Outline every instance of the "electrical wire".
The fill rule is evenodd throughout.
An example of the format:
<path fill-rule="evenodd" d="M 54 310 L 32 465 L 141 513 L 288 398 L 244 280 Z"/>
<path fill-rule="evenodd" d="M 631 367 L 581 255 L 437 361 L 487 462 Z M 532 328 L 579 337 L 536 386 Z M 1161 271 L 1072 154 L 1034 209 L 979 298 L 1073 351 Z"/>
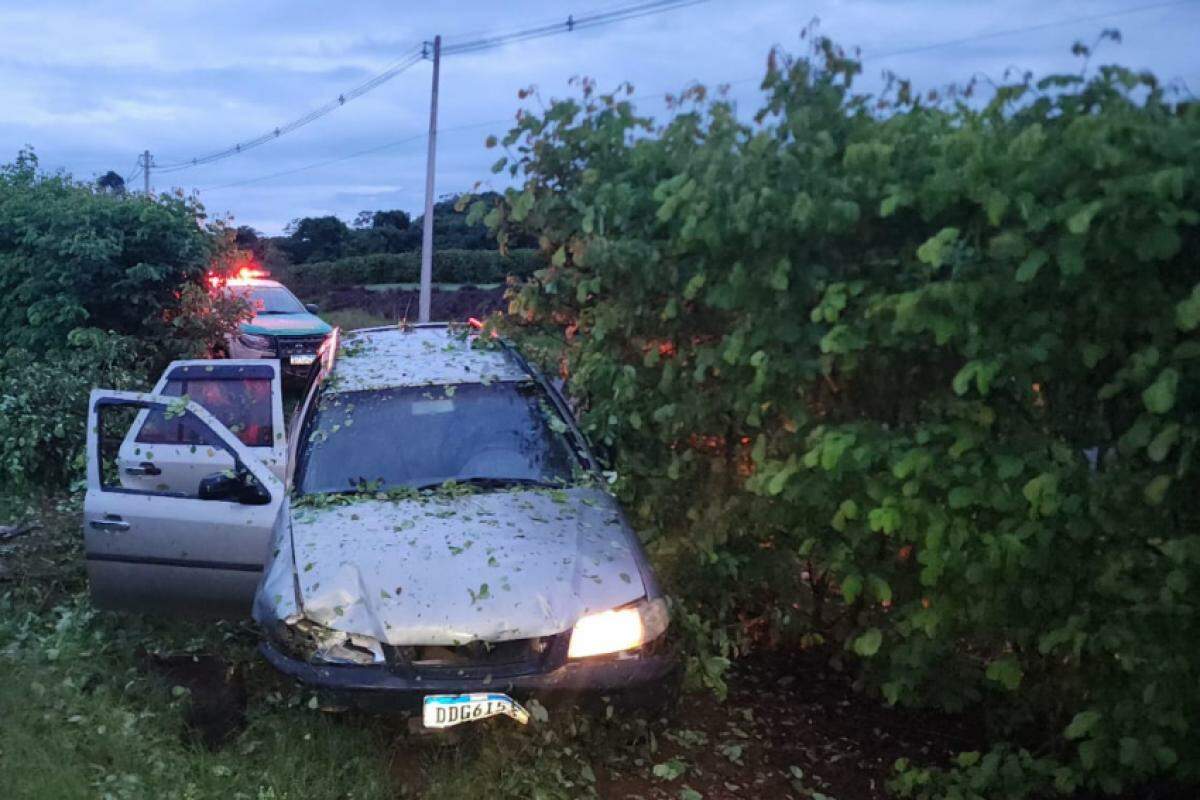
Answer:
<path fill-rule="evenodd" d="M 865 62 L 965 44 L 987 39 L 1036 31 L 1066 25 L 1093 21 L 1190 3 L 1197 0 L 1170 0 L 1102 13 L 1008 29 L 884 52 L 872 55 L 869 51 L 862 57 Z M 563 23 L 556 23 L 442 47 L 442 54 L 460 54 L 498 47 L 511 42 L 537 38 L 563 32 Z M 342 162 L 413 142 L 426 140 L 426 134 L 421 134 L 358 151 L 346 155 L 296 168 L 239 181 L 205 188 L 198 191 L 214 191 L 286 176 Z M 621 14 L 620 20 L 637 18 L 629 15 L 635 8 L 627 6 L 622 8 L 581 17 L 574 24 L 574 31 L 589 23 L 596 25 L 617 21 L 615 15 Z M 660 0 L 660 2 L 639 4 L 640 16 L 697 4 L 706 0 Z M 506 123 L 510 120 L 501 119 L 441 129 L 440 134 Z M 640 94 L 629 99 L 633 101 L 665 98 L 673 92 Z M 761 75 L 721 82 L 725 85 L 736 85 L 761 80 Z M 605 22 L 590 22 L 604 17 Z"/>
<path fill-rule="evenodd" d="M 357 158 L 413 142 L 427 140 L 427 132 L 389 142 L 330 159 L 290 169 L 223 184 L 197 189 L 200 193 L 237 187 L 311 170 Z M 439 130 L 439 135 L 480 128 L 507 123 L 509 119 L 498 119 L 444 128 Z"/>
<path fill-rule="evenodd" d="M 597 12 L 576 17 L 572 14 L 565 20 L 459 43 L 443 43 L 442 54 L 447 56 L 458 55 L 492 49 L 511 43 L 522 42 L 558 34 L 573 32 L 666 12 L 700 4 L 709 0 L 656 0 L 652 2 L 644 2 L 604 12 Z"/>
<path fill-rule="evenodd" d="M 606 11 L 592 12 L 576 18 L 572 15 L 563 21 L 442 47 L 443 56 L 478 52 L 511 43 L 596 27 L 626 20 L 639 18 L 701 3 L 708 0 L 650 0 Z M 169 173 L 207 164 L 233 156 L 275 140 L 321 118 L 394 78 L 427 57 L 427 45 L 413 49 L 381 73 L 299 118 L 252 138 L 214 152 L 187 160 L 155 167 L 158 172 Z"/>
<path fill-rule="evenodd" d="M 235 144 L 224 149 L 188 160 L 158 167 L 158 171 L 167 173 L 214 162 L 246 151 L 265 144 L 315 121 L 383 84 L 420 62 L 423 57 L 421 48 L 415 48 L 389 68 L 340 95 L 334 99 L 300 117 L 253 138 Z"/>
<path fill-rule="evenodd" d="M 1195 2 L 1195 0 L 1169 0 L 1165 2 L 1160 2 L 1068 19 L 984 33 L 957 39 L 887 51 L 872 55 L 868 50 L 863 57 L 864 61 L 881 59 L 923 52 L 944 47 L 972 43 L 988 39 L 1038 31 L 1071 24 L 1088 22 Z"/>

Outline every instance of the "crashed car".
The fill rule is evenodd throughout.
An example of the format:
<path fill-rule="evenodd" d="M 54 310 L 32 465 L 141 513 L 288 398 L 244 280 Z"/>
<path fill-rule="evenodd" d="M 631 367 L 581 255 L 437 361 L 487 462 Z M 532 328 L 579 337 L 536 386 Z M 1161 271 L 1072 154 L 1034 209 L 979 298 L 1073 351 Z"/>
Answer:
<path fill-rule="evenodd" d="M 91 396 L 84 531 L 91 594 L 99 607 L 220 617 L 252 612 L 264 633 L 261 652 L 274 667 L 323 693 L 329 702 L 378 708 L 420 705 L 425 725 L 436 728 L 502 714 L 526 721 L 525 698 L 604 698 L 608 703 L 659 704 L 670 695 L 678 665 L 666 641 L 668 606 L 635 534 L 623 516 L 561 394 L 511 348 L 494 340 L 477 339 L 443 325 L 368 329 L 329 339 L 288 436 L 283 432 L 279 364 L 258 359 L 174 362 L 151 394 L 94 389 Z"/>

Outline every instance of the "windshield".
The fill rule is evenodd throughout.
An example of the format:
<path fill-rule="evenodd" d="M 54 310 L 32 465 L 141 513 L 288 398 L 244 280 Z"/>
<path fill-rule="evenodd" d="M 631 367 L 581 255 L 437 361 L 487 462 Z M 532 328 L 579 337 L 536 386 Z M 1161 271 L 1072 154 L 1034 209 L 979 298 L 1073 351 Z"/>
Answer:
<path fill-rule="evenodd" d="M 564 435 L 566 426 L 534 382 L 407 387 L 324 395 L 304 432 L 306 439 L 297 469 L 300 494 L 343 492 L 358 489 L 426 488 L 450 481 L 492 483 L 564 483 L 570 481 L 578 463 Z"/>
<path fill-rule="evenodd" d="M 289 290 L 283 287 L 243 286 L 231 287 L 233 291 L 249 300 L 256 314 L 279 314 L 306 313 L 304 306 Z"/>

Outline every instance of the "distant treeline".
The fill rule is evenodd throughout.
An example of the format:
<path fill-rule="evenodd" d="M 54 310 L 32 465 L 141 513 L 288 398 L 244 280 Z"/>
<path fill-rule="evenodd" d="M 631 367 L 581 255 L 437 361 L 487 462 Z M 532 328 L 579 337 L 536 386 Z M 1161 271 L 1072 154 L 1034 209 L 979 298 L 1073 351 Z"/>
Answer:
<path fill-rule="evenodd" d="M 307 294 L 327 287 L 387 283 L 415 283 L 420 279 L 420 251 L 345 257 L 328 261 L 315 261 L 292 265 L 279 272 L 279 277 L 294 289 Z M 542 263 L 536 251 L 531 249 L 513 250 L 503 255 L 497 250 L 435 249 L 433 263 L 434 281 L 442 283 L 492 284 L 504 282 L 510 274 L 526 280 Z"/>
<path fill-rule="evenodd" d="M 292 265 L 333 262 L 346 258 L 409 253 L 420 253 L 424 215 L 413 218 L 402 209 L 359 212 L 352 225 L 335 216 L 307 217 L 292 220 L 281 237 L 264 237 L 252 228 L 244 226 L 237 229 L 237 246 L 252 252 L 267 265 Z M 457 196 L 452 196 L 434 205 L 434 250 L 477 251 L 497 251 L 497 243 L 482 223 L 468 224 L 466 211 L 456 211 Z M 512 243 L 516 247 L 534 247 L 536 241 Z M 487 193 L 481 198 L 487 200 L 495 197 L 495 193 Z"/>

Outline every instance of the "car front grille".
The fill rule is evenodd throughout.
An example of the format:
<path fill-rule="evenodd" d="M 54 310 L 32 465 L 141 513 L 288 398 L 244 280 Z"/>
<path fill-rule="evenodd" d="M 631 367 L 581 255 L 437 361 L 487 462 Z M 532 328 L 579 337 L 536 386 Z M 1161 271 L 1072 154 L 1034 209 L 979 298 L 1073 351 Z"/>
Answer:
<path fill-rule="evenodd" d="M 277 355 L 282 358 L 300 354 L 316 354 L 326 337 L 321 335 L 318 336 L 275 336 Z"/>
<path fill-rule="evenodd" d="M 531 674 L 543 671 L 562 654 L 558 653 L 561 635 L 490 643 L 476 641 L 456 646 L 428 645 L 385 647 L 385 654 L 394 671 L 427 678 L 464 679 L 491 677 L 500 678 Z"/>

